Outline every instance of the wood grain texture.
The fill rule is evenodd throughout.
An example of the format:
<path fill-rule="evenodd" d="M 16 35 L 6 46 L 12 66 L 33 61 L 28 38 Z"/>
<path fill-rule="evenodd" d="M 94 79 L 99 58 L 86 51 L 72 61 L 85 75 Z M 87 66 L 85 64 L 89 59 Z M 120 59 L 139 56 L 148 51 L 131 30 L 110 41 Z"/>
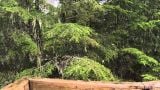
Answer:
<path fill-rule="evenodd" d="M 144 89 L 149 90 L 147 89 L 152 90 L 160 90 L 160 81 L 148 82 L 123 82 L 119 83 L 107 82 L 100 82 L 92 81 L 88 82 L 82 81 L 66 80 L 54 79 L 31 79 L 30 82 L 30 86 L 32 89 L 30 90 L 146 90 Z"/>
<path fill-rule="evenodd" d="M 23 79 L 21 80 L 15 81 L 15 82 L 8 85 L 1 89 L 2 90 L 29 90 L 29 80 L 27 79 Z"/>
<path fill-rule="evenodd" d="M 1 90 L 160 90 L 160 81 L 143 82 L 120 82 L 116 83 L 112 82 L 105 82 L 91 81 L 87 82 L 87 81 L 74 80 L 70 80 L 54 79 L 49 79 L 46 78 L 42 79 L 25 79 L 16 81 L 16 82 L 6 86 Z"/>

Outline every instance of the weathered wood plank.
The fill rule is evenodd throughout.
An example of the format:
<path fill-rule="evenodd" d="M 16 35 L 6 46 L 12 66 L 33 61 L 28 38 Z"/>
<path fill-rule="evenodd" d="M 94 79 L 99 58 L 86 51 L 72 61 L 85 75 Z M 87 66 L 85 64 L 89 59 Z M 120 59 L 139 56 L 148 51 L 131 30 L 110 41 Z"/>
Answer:
<path fill-rule="evenodd" d="M 144 82 L 120 82 L 116 83 L 112 82 L 106 82 L 90 81 L 88 82 L 84 81 L 76 80 L 78 81 L 73 80 L 69 80 L 53 79 L 48 79 L 44 78 L 46 79 L 29 79 L 20 80 L 16 81 L 16 82 L 6 86 L 1 90 L 160 90 L 160 81 Z"/>
<path fill-rule="evenodd" d="M 29 80 L 27 79 L 21 79 L 23 80 L 19 80 L 6 86 L 0 90 L 29 90 Z"/>
<path fill-rule="evenodd" d="M 157 82 L 129 82 L 119 83 L 103 82 L 97 82 L 93 81 L 89 82 L 81 81 L 65 80 L 55 79 L 31 79 L 30 82 L 30 86 L 32 89 L 30 90 L 140 90 L 147 89 L 147 90 L 152 88 L 152 90 L 155 88 L 155 90 L 160 90 L 159 86 L 158 88 L 157 86 L 157 83 L 160 84 L 160 82 L 157 81 Z"/>

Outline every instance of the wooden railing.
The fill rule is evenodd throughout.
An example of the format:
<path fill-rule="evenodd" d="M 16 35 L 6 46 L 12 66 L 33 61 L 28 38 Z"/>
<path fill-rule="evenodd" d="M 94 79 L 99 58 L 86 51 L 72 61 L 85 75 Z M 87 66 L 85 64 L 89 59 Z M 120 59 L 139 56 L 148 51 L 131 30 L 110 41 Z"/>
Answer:
<path fill-rule="evenodd" d="M 143 82 L 120 82 L 116 83 L 108 82 L 100 82 L 92 81 L 88 82 L 82 81 L 66 80 L 54 79 L 24 79 L 22 80 L 17 81 L 14 83 L 10 84 L 3 88 L 1 89 L 4 90 L 160 90 L 160 81 Z"/>

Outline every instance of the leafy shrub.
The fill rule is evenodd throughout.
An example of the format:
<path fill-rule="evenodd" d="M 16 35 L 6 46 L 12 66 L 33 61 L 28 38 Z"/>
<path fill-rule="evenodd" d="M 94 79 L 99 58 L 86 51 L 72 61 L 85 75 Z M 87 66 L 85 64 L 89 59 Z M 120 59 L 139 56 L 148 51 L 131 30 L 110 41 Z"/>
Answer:
<path fill-rule="evenodd" d="M 15 72 L 9 71 L 5 72 L 0 72 L 0 88 L 1 88 L 6 85 L 14 81 L 15 79 L 15 75 L 16 77 Z"/>
<path fill-rule="evenodd" d="M 52 75 L 52 73 L 55 69 L 55 68 L 54 64 L 50 61 L 48 62 L 39 68 L 35 67 L 28 69 L 26 69 L 20 72 L 15 72 L 17 73 L 10 71 L 4 72 L 0 72 L 0 88 L 18 79 L 20 79 L 24 77 L 47 77 L 51 75 Z M 41 67 L 42 70 L 40 70 Z"/>
<path fill-rule="evenodd" d="M 111 60 L 111 62 L 109 62 L 111 70 L 120 78 L 124 79 L 125 80 L 141 81 L 145 80 L 143 81 L 150 80 L 157 80 L 159 76 L 157 75 L 160 70 L 160 69 L 156 68 L 158 67 L 158 61 L 153 58 L 146 55 L 146 54 L 139 50 L 135 48 L 125 48 L 120 51 L 119 50 L 119 54 L 118 56 L 115 60 Z"/>
<path fill-rule="evenodd" d="M 14 70 L 18 71 L 23 69 L 26 68 L 30 67 L 33 63 L 33 60 L 35 60 L 35 58 L 39 52 L 40 50 L 36 43 L 35 41 L 34 43 L 34 39 L 33 41 L 30 35 L 29 35 L 25 32 L 23 32 L 19 30 L 15 31 L 13 29 L 13 32 L 10 32 L 7 36 L 9 37 L 5 37 L 5 35 L 2 35 L 3 37 L 1 42 L 0 43 L 2 43 L 2 47 L 4 47 L 0 49 L 2 50 L 0 53 L 1 53 L 0 58 L 1 70 L 7 71 L 9 69 L 10 71 Z"/>
<path fill-rule="evenodd" d="M 141 76 L 143 77 L 143 81 L 147 81 L 160 80 L 160 62 L 159 65 L 156 66 L 151 69 L 150 72 L 142 74 Z"/>
<path fill-rule="evenodd" d="M 143 80 L 144 81 L 148 81 L 159 80 L 159 78 L 158 77 L 151 74 L 144 74 L 143 76 L 142 74 Z"/>
<path fill-rule="evenodd" d="M 64 71 L 64 78 L 70 79 L 74 79 L 78 80 L 76 79 L 85 80 L 104 80 L 111 81 L 115 79 L 110 70 L 102 65 L 88 58 L 84 57 L 85 58 L 74 57 L 72 61 L 69 66 L 66 67 Z"/>
<path fill-rule="evenodd" d="M 139 49 L 133 48 L 126 48 L 122 50 L 121 53 L 121 54 L 125 55 L 126 54 L 130 54 L 134 56 L 138 62 L 138 63 L 143 65 L 146 66 L 150 66 L 150 67 L 158 65 L 158 61 L 153 58 L 148 56 L 141 51 L 137 50 Z"/>
<path fill-rule="evenodd" d="M 50 63 L 52 62 L 48 62 L 39 68 L 32 68 L 21 71 L 23 72 L 17 73 L 16 78 L 17 79 L 19 79 L 23 77 L 49 77 L 47 76 L 52 75 L 52 70 L 53 72 L 55 68 L 54 64 Z M 41 67 L 42 70 L 40 70 Z"/>
<path fill-rule="evenodd" d="M 12 35 L 13 40 L 15 44 L 16 50 L 17 48 L 23 53 L 30 53 L 36 55 L 39 51 L 39 49 L 37 45 L 27 33 L 21 32 L 14 32 Z"/>

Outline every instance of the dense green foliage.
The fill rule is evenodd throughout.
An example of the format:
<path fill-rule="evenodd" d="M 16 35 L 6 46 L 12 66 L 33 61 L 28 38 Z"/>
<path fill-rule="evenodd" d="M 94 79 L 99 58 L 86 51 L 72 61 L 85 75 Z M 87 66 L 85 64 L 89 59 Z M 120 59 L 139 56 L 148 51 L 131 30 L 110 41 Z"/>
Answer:
<path fill-rule="evenodd" d="M 52 75 L 53 70 L 54 72 L 55 67 L 53 63 L 52 62 L 48 62 L 42 66 L 37 68 L 38 67 L 34 67 L 27 69 L 26 69 L 22 71 L 17 73 L 17 72 L 10 71 L 8 72 L 4 72 L 0 73 L 0 77 L 1 75 L 0 80 L 0 84 L 1 82 L 0 86 L 7 85 L 9 83 L 14 81 L 18 79 L 24 78 L 39 77 L 39 78 L 42 77 L 46 77 L 46 78 L 50 76 L 51 75 Z M 42 71 L 39 70 L 39 68 L 42 68 Z"/>
<path fill-rule="evenodd" d="M 93 47 L 97 47 L 100 45 L 96 42 L 97 41 L 93 39 L 92 40 L 91 35 L 93 32 L 91 28 L 83 26 L 76 24 L 71 23 L 68 23 L 64 24 L 58 24 L 54 25 L 54 28 L 45 32 L 45 41 L 44 46 L 45 44 L 46 51 L 49 51 L 47 52 L 53 55 L 51 56 L 56 55 L 67 55 L 65 54 L 71 55 L 75 55 L 87 52 L 89 46 L 95 48 Z"/>
<path fill-rule="evenodd" d="M 23 77 L 48 77 L 53 74 L 51 73 L 54 71 L 55 67 L 53 63 L 49 62 L 48 62 L 42 66 L 38 68 L 36 67 L 30 68 L 31 69 L 26 69 L 21 72 L 16 74 L 16 79 L 19 79 Z M 42 69 L 42 71 L 39 70 L 39 68 L 43 68 Z"/>
<path fill-rule="evenodd" d="M 62 5 L 60 9 L 60 17 L 61 21 L 67 23 L 67 22 L 78 23 L 78 24 L 87 25 L 87 27 L 90 23 L 90 21 L 94 21 L 96 20 L 95 18 L 101 15 L 99 14 L 103 12 L 100 11 L 103 11 L 103 6 L 99 5 L 99 3 L 97 1 L 93 0 L 75 0 L 77 1 L 71 0 L 60 0 L 60 1 Z"/>
<path fill-rule="evenodd" d="M 110 81 L 115 80 L 115 79 L 110 70 L 102 65 L 98 63 L 93 60 L 89 59 L 85 57 L 82 58 L 74 57 L 71 62 L 69 66 L 65 68 L 64 73 L 64 78 L 70 79 L 85 80 L 106 80 Z"/>
<path fill-rule="evenodd" d="M 135 80 L 135 81 L 152 80 L 158 80 L 159 76 L 158 77 L 159 70 L 158 69 L 159 65 L 158 66 L 158 61 L 153 58 L 148 56 L 141 51 L 137 50 L 139 49 L 131 48 L 125 48 L 121 50 L 120 49 L 119 54 L 116 60 L 114 60 L 110 61 L 111 66 L 110 67 L 113 72 L 119 77 L 122 79 Z M 157 71 L 154 70 L 155 67 L 158 71 Z M 134 76 L 136 77 L 133 77 Z"/>
<path fill-rule="evenodd" d="M 0 0 L 0 71 L 0 87 L 1 87 L 22 77 L 55 77 L 71 79 L 92 80 L 105 80 L 110 81 L 114 80 L 131 81 L 141 81 L 160 80 L 160 8 L 160 0 L 59 0 L 61 4 L 56 7 L 46 2 L 46 0 Z"/>
<path fill-rule="evenodd" d="M 134 48 L 126 48 L 121 51 L 121 53 L 126 54 L 124 55 L 129 54 L 130 54 L 134 56 L 138 61 L 138 63 L 139 63 L 145 66 L 151 66 L 149 67 L 158 65 L 158 61 L 154 59 L 151 57 L 147 56 L 142 52 Z M 124 56 L 123 54 L 122 56 Z"/>

